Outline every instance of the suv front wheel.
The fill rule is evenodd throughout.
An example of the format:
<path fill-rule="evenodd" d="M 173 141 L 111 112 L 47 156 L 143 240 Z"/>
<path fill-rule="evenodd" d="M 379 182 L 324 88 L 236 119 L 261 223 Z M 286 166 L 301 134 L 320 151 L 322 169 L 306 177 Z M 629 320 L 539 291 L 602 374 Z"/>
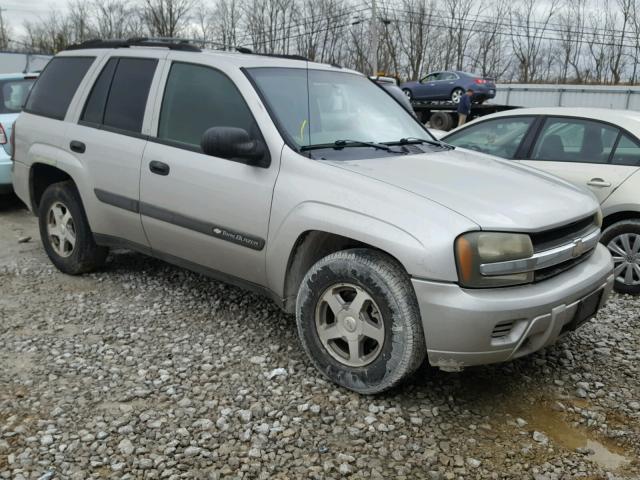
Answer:
<path fill-rule="evenodd" d="M 369 394 L 379 393 L 395 386 L 415 371 L 425 358 L 425 342 L 418 305 L 408 275 L 397 261 L 383 253 L 366 249 L 352 249 L 331 254 L 317 262 L 309 271 L 301 284 L 297 298 L 296 312 L 299 335 L 304 348 L 317 369 L 337 384 L 360 393 Z"/>
<path fill-rule="evenodd" d="M 85 214 L 79 194 L 73 182 L 66 181 L 50 185 L 44 192 L 39 205 L 39 227 L 41 239 L 46 252 L 53 264 L 61 271 L 68 274 L 75 275 L 92 271 L 104 264 L 108 252 L 107 248 L 96 245 Z"/>

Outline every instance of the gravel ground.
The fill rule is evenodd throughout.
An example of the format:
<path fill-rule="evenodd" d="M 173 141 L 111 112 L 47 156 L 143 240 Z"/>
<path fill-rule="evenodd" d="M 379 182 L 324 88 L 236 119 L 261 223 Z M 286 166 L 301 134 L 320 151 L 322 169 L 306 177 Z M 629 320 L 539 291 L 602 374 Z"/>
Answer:
<path fill-rule="evenodd" d="M 14 198 L 2 198 L 0 208 L 0 478 L 22 479 L 87 478 L 259 478 L 263 479 L 340 478 L 454 479 L 459 478 L 567 479 L 572 478 L 640 478 L 640 299 L 615 295 L 599 317 L 552 348 L 513 363 L 469 369 L 459 374 L 447 374 L 424 367 L 411 382 L 383 396 L 363 397 L 328 383 L 311 367 L 298 343 L 294 321 L 266 299 L 127 251 L 112 252 L 104 271 L 81 277 L 66 276 L 53 269 L 42 250 L 35 221 Z"/>

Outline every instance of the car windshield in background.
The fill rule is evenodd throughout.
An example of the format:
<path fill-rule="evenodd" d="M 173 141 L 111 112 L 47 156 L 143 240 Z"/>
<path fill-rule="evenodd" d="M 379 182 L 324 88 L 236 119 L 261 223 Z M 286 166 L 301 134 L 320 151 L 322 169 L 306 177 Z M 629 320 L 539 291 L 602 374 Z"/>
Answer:
<path fill-rule="evenodd" d="M 435 143 L 432 136 L 399 104 L 379 87 L 365 77 L 352 73 L 309 69 L 260 67 L 247 70 L 268 104 L 276 122 L 295 146 L 304 149 L 315 146 L 335 147 L 341 149 L 347 146 L 375 149 L 379 152 L 402 153 L 395 149 L 384 149 L 365 144 L 399 143 L 401 139 L 410 139 L 418 144 L 422 139 L 428 143 Z"/>
<path fill-rule="evenodd" d="M 17 79 L 15 80 L 0 80 L 0 114 L 7 114 L 18 113 L 21 111 L 27 96 L 34 82 L 34 79 Z"/>

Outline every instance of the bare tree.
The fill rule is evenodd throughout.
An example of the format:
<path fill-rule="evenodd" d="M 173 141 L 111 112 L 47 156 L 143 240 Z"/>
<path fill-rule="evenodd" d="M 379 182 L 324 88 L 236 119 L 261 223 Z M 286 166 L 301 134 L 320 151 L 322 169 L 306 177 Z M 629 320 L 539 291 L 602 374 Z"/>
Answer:
<path fill-rule="evenodd" d="M 144 0 L 144 16 L 149 33 L 153 36 L 166 37 L 179 37 L 188 22 L 190 12 L 192 5 L 192 0 Z"/>
<path fill-rule="evenodd" d="M 230 48 L 238 45 L 238 38 L 240 30 L 240 26 L 243 19 L 242 10 L 238 0 L 219 0 L 216 5 L 213 12 L 214 31 L 216 31 L 218 36 L 218 40 L 224 48 Z"/>
<path fill-rule="evenodd" d="M 3 10 L 4 9 L 0 8 L 0 50 L 4 50 L 8 49 L 10 40 L 10 30 L 3 16 Z"/>
<path fill-rule="evenodd" d="M 519 81 L 526 82 L 539 80 L 538 73 L 544 60 L 543 53 L 551 53 L 543 49 L 546 42 L 545 38 L 549 24 L 557 12 L 558 0 L 551 0 L 541 14 L 536 0 L 520 0 L 512 6 L 510 14 L 510 27 L 513 53 L 518 62 L 519 72 Z"/>
<path fill-rule="evenodd" d="M 613 84 L 619 84 L 625 67 L 625 58 L 626 40 L 629 34 L 628 30 L 630 29 L 632 21 L 631 17 L 634 9 L 635 0 L 616 0 L 617 9 L 613 8 L 609 8 L 609 0 L 607 0 L 607 10 L 612 18 L 608 23 L 613 27 L 610 31 L 609 40 L 610 55 L 609 56 L 609 67 Z M 619 22 L 616 17 L 619 12 L 621 19 Z M 615 25 L 620 25 L 619 29 L 615 29 Z"/>
<path fill-rule="evenodd" d="M 559 24 L 560 28 L 558 45 L 559 45 L 560 69 L 558 81 L 565 83 L 568 81 L 570 73 L 575 77 L 575 82 L 581 83 L 583 75 L 579 65 L 580 61 L 583 56 L 586 21 L 587 0 L 566 0 L 564 8 L 559 17 Z"/>
<path fill-rule="evenodd" d="M 491 9 L 493 14 L 485 20 L 479 23 L 475 40 L 470 47 L 466 47 L 470 55 L 471 67 L 483 76 L 497 78 L 503 77 L 511 65 L 510 57 L 504 54 L 508 46 L 504 29 L 503 19 L 508 16 L 509 0 L 496 0 Z"/>
<path fill-rule="evenodd" d="M 257 52 L 298 53 L 314 60 L 339 64 L 367 72 L 371 70 L 372 48 L 377 43 L 376 59 L 381 70 L 404 79 L 417 79 L 429 70 L 452 69 L 468 70 L 503 81 L 621 83 L 638 81 L 640 54 L 640 0 L 464 0 L 397 0 L 379 3 L 380 9 L 376 19 L 377 42 L 372 42 L 371 4 L 350 0 L 71 0 L 65 14 L 53 10 L 42 18 L 26 22 L 24 37 L 11 43 L 35 52 L 56 52 L 70 44 L 92 38 L 125 38 L 145 36 L 179 37 L 185 34 L 206 44 L 229 49 L 236 46 L 248 46 Z M 0 49 L 9 46 L 9 33 L 0 13 Z"/>
<path fill-rule="evenodd" d="M 446 52 L 445 69 L 453 68 L 457 70 L 462 70 L 464 65 L 466 51 L 469 44 L 476 34 L 476 27 L 483 3 L 472 0 L 444 0 L 444 7 L 446 14 L 446 20 L 449 42 Z"/>
<path fill-rule="evenodd" d="M 133 5 L 125 0 L 93 0 L 91 4 L 93 20 L 91 24 L 92 32 L 96 38 L 109 39 L 136 37 L 143 36 L 145 31 L 143 23 L 143 18 L 141 9 L 137 5 Z"/>
<path fill-rule="evenodd" d="M 589 34 L 586 41 L 588 54 L 585 59 L 586 65 L 584 72 L 583 78 L 587 81 L 595 83 L 603 83 L 607 81 L 607 75 L 606 68 L 608 55 L 606 43 L 606 36 L 603 28 L 609 28 L 610 16 L 605 12 L 599 10 L 591 13 L 589 17 Z"/>

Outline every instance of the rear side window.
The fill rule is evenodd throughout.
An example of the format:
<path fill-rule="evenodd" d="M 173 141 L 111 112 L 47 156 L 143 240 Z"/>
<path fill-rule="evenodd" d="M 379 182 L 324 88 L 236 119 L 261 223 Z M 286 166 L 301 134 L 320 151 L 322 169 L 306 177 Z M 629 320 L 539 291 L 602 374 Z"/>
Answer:
<path fill-rule="evenodd" d="M 96 57 L 55 57 L 48 64 L 38 79 L 29 96 L 25 110 L 31 113 L 62 120 L 65 116 L 70 103 L 77 89 L 95 58 Z"/>
<path fill-rule="evenodd" d="M 150 88 L 157 65 L 157 59 L 131 58 L 112 58 L 106 64 L 95 83 L 85 105 L 81 121 L 87 123 L 137 133 L 141 132 L 143 120 Z"/>
<path fill-rule="evenodd" d="M 232 81 L 225 75 L 211 68 L 194 64 L 174 63 L 167 80 L 159 121 L 158 138 L 173 141 L 193 147 L 199 147 L 203 133 L 211 127 L 222 126 L 243 128 L 253 137 L 258 136 L 257 126 L 247 105 Z"/>
<path fill-rule="evenodd" d="M 34 82 L 33 78 L 29 79 L 20 79 L 0 81 L 0 114 L 20 113 L 29 92 Z"/>
<path fill-rule="evenodd" d="M 100 74 L 93 87 L 84 109 L 81 119 L 82 121 L 99 125 L 103 123 L 104 117 L 104 111 L 116 66 L 118 62 L 118 58 L 111 58 L 108 62 Z"/>
<path fill-rule="evenodd" d="M 536 160 L 593 163 L 607 163 L 619 132 L 617 128 L 600 122 L 575 118 L 551 118 L 547 119 L 534 147 L 531 159 Z"/>

